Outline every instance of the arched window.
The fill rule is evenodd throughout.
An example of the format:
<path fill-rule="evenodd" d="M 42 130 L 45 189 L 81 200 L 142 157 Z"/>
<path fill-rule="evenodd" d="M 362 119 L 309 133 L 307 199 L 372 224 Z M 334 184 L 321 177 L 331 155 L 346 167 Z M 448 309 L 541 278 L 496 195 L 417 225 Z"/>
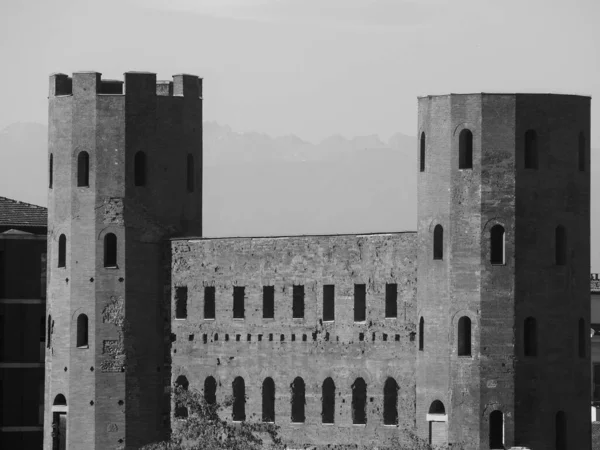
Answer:
<path fill-rule="evenodd" d="M 268 377 L 263 381 L 262 390 L 262 422 L 275 422 L 275 384 L 272 378 Z"/>
<path fill-rule="evenodd" d="M 366 424 L 367 420 L 366 413 L 366 407 L 367 387 L 365 382 L 363 378 L 357 378 L 352 386 L 352 414 L 353 424 Z"/>
<path fill-rule="evenodd" d="M 587 338 L 588 334 L 586 333 L 585 320 L 581 317 L 578 322 L 578 353 L 580 358 L 585 358 L 587 351 L 586 352 L 587 346 Z"/>
<path fill-rule="evenodd" d="M 298 377 L 294 379 L 294 380 L 291 386 L 291 421 L 295 423 L 303 423 L 305 420 L 305 384 L 302 378 Z"/>
<path fill-rule="evenodd" d="M 322 423 L 327 423 L 334 424 L 335 404 L 335 385 L 332 378 L 328 377 L 323 383 L 322 388 Z"/>
<path fill-rule="evenodd" d="M 51 315 L 48 315 L 47 321 L 46 334 L 47 334 L 46 341 L 47 348 L 50 348 L 51 346 L 51 336 L 52 336 L 51 332 L 51 328 L 52 322 Z"/>
<path fill-rule="evenodd" d="M 66 236 L 62 233 L 59 238 L 58 247 L 58 266 L 59 268 L 64 267 L 62 268 L 66 267 Z"/>
<path fill-rule="evenodd" d="M 217 384 L 215 378 L 209 375 L 205 380 L 204 385 L 204 397 L 207 404 L 212 405 L 216 405 L 216 392 Z"/>
<path fill-rule="evenodd" d="M 537 326 L 536 319 L 532 317 L 527 317 L 524 322 L 524 356 L 537 356 Z"/>
<path fill-rule="evenodd" d="M 471 131 L 467 129 L 463 129 L 459 135 L 459 169 L 472 169 L 473 165 L 473 136 Z"/>
<path fill-rule="evenodd" d="M 115 234 L 111 233 L 107 233 L 104 238 L 104 267 L 117 267 L 117 238 Z"/>
<path fill-rule="evenodd" d="M 142 151 L 138 151 L 134 157 L 134 182 L 135 186 L 146 186 L 146 154 Z"/>
<path fill-rule="evenodd" d="M 236 377 L 232 383 L 233 399 L 233 412 L 232 416 L 234 421 L 244 421 L 246 417 L 245 412 L 245 383 L 243 377 Z"/>
<path fill-rule="evenodd" d="M 525 134 L 525 141 L 524 164 L 524 169 L 537 169 L 538 167 L 537 135 L 534 130 L 528 130 Z"/>
<path fill-rule="evenodd" d="M 80 314 L 77 319 L 77 348 L 88 348 L 88 317 L 84 314 Z"/>
<path fill-rule="evenodd" d="M 393 378 L 389 377 L 386 381 L 384 385 L 384 413 L 383 411 L 385 425 L 396 425 L 398 422 L 398 412 L 397 408 L 398 392 L 399 386 Z"/>
<path fill-rule="evenodd" d="M 62 394 L 58 394 L 53 401 L 52 412 L 52 449 L 67 449 L 67 444 L 66 440 L 67 434 L 67 414 L 66 410 L 67 404 L 65 396 Z"/>
<path fill-rule="evenodd" d="M 560 225 L 555 228 L 555 261 L 556 265 L 566 265 L 567 253 L 567 238 L 566 229 Z"/>
<path fill-rule="evenodd" d="M 81 151 L 78 156 L 77 169 L 78 167 L 77 176 L 77 187 L 89 187 L 89 155 L 86 151 Z"/>
<path fill-rule="evenodd" d="M 492 264 L 502 265 L 505 264 L 505 231 L 503 226 L 499 225 L 494 225 L 490 231 L 490 240 L 491 254 L 490 259 Z"/>
<path fill-rule="evenodd" d="M 176 418 L 188 418 L 188 408 L 184 405 L 179 403 L 175 405 L 175 410 L 174 414 Z M 189 382 L 185 376 L 181 375 L 176 379 L 175 384 L 177 388 L 187 391 L 189 386 Z"/>
<path fill-rule="evenodd" d="M 419 347 L 419 351 L 423 351 L 424 347 L 424 319 L 422 316 L 419 321 L 419 338 L 418 336 L 419 341 L 418 343 Z"/>
<path fill-rule="evenodd" d="M 49 188 L 52 189 L 53 185 L 53 154 L 50 154 L 49 159 Z"/>
<path fill-rule="evenodd" d="M 437 400 L 434 400 L 430 406 L 428 413 L 431 414 L 441 415 L 445 415 L 445 409 L 444 405 L 441 401 Z"/>
<path fill-rule="evenodd" d="M 434 227 L 433 258 L 435 260 L 443 260 L 443 227 L 439 224 Z"/>
<path fill-rule="evenodd" d="M 585 171 L 586 161 L 586 141 L 585 136 L 583 132 L 579 132 L 578 149 L 578 167 L 579 171 Z"/>
<path fill-rule="evenodd" d="M 187 157 L 187 191 L 189 192 L 193 192 L 195 187 L 195 181 L 194 158 L 192 154 L 188 154 Z"/>
<path fill-rule="evenodd" d="M 458 324 L 458 356 L 471 356 L 471 320 L 468 316 L 464 316 L 459 319 Z"/>
<path fill-rule="evenodd" d="M 420 171 L 423 172 L 425 171 L 425 158 L 426 154 L 425 149 L 426 140 L 424 132 L 421 133 L 420 142 Z"/>
<path fill-rule="evenodd" d="M 65 396 L 62 394 L 57 394 L 53 402 L 53 406 L 67 406 L 67 402 Z"/>
<path fill-rule="evenodd" d="M 567 450 L 567 425 L 566 414 L 562 411 L 557 411 L 555 418 L 555 446 L 556 450 Z"/>
<path fill-rule="evenodd" d="M 503 414 L 501 411 L 495 410 L 490 413 L 489 420 L 490 431 L 489 432 L 489 443 L 490 449 L 504 449 L 504 431 Z"/>

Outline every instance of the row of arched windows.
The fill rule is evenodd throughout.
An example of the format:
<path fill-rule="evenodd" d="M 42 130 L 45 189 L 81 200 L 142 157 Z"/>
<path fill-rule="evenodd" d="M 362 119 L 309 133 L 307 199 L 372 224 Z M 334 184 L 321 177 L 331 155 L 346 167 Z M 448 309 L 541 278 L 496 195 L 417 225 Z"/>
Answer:
<path fill-rule="evenodd" d="M 384 383 L 383 392 L 383 420 L 385 425 L 398 425 L 398 393 L 399 387 L 394 378 L 388 377 Z M 352 398 L 351 404 L 353 424 L 367 424 L 367 385 L 363 378 L 358 377 L 351 386 Z M 305 423 L 306 389 L 304 380 L 300 377 L 296 377 L 290 385 L 290 416 L 292 423 Z M 321 385 L 321 415 L 322 423 L 333 424 L 335 420 L 336 387 L 332 378 L 328 377 Z M 238 376 L 232 381 L 232 417 L 234 421 L 242 421 L 246 419 L 246 405 L 245 382 L 243 378 Z M 262 382 L 262 422 L 275 422 L 276 385 L 272 378 L 268 377 Z M 210 376 L 205 379 L 204 386 L 204 398 L 208 404 L 215 404 L 217 383 L 214 377 Z M 184 375 L 177 377 L 176 384 L 186 390 L 190 384 Z M 187 417 L 187 409 L 177 404 L 174 412 L 176 417 Z"/>
<path fill-rule="evenodd" d="M 147 181 L 147 158 L 145 152 L 139 150 L 134 156 L 134 186 L 145 186 Z M 89 187 L 89 172 L 90 168 L 89 159 L 89 154 L 85 151 L 80 151 L 77 157 L 77 187 Z M 188 192 L 193 192 L 195 188 L 195 179 L 194 158 L 192 154 L 187 154 L 186 163 L 186 187 Z M 53 188 L 53 154 L 49 155 L 49 188 Z"/>
<path fill-rule="evenodd" d="M 117 267 L 117 236 L 113 233 L 107 233 L 104 238 L 104 267 L 112 268 L 113 267 Z M 58 242 L 58 256 L 57 267 L 62 268 L 66 268 L 66 250 L 67 240 L 65 234 L 60 234 Z"/>
<path fill-rule="evenodd" d="M 458 320 L 457 327 L 457 352 L 458 356 L 472 356 L 472 327 L 471 318 L 464 316 Z M 537 356 L 538 350 L 538 333 L 537 320 L 533 317 L 527 317 L 523 323 L 523 352 L 524 356 Z M 586 358 L 587 352 L 588 329 L 585 324 L 585 319 L 579 318 L 577 326 L 577 339 L 578 349 L 577 351 L 579 358 Z M 419 321 L 418 336 L 418 347 L 420 351 L 424 351 L 425 341 L 425 322 L 424 317 L 420 317 Z"/>
<path fill-rule="evenodd" d="M 524 135 L 523 167 L 526 169 L 538 169 L 538 140 L 536 130 L 527 130 Z M 459 134 L 459 159 L 459 169 L 473 169 L 473 133 L 468 129 L 463 129 Z M 584 133 L 580 132 L 578 138 L 578 155 L 577 166 L 579 171 L 585 171 L 586 163 L 586 139 Z M 421 173 L 425 171 L 426 151 L 426 140 L 425 133 L 421 132 L 419 145 L 420 149 L 420 156 L 419 165 Z"/>

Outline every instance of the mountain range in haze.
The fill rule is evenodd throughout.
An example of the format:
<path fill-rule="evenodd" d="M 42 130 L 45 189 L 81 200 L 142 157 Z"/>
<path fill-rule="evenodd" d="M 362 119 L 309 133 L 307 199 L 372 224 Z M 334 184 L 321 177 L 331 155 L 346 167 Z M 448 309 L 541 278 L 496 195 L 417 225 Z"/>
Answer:
<path fill-rule="evenodd" d="M 417 138 L 397 133 L 386 142 L 376 135 L 362 136 L 348 139 L 339 135 L 328 137 L 316 145 L 294 136 L 272 137 L 262 133 L 233 131 L 230 127 L 211 122 L 204 122 L 204 140 L 203 219 L 205 237 L 356 233 L 416 230 L 417 208 Z M 0 196 L 47 206 L 47 126 L 37 123 L 15 123 L 0 131 Z M 593 249 L 598 248 L 595 230 L 600 214 L 592 194 L 592 268 L 600 268 L 600 256 Z M 599 171 L 592 166 L 592 193 L 600 187 Z"/>

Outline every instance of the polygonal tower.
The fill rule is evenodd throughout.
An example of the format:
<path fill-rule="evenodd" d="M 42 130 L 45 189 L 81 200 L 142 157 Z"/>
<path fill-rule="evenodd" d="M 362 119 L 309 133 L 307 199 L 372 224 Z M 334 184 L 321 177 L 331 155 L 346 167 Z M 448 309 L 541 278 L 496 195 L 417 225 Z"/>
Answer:
<path fill-rule="evenodd" d="M 589 289 L 590 249 L 590 97 L 568 95 L 506 94 L 450 95 L 419 98 L 418 275 L 417 427 L 421 436 L 435 443 L 463 443 L 468 450 L 526 446 L 536 449 L 590 449 Z"/>
<path fill-rule="evenodd" d="M 50 77 L 49 110 L 48 284 L 46 376 L 44 449 L 132 449 L 164 437 L 168 427 L 170 374 L 165 363 L 165 328 L 168 310 L 162 303 L 168 274 L 163 268 L 168 247 L 163 244 L 164 239 L 176 235 L 201 235 L 202 112 L 201 81 L 196 75 L 175 75 L 173 81 L 157 83 L 155 74 L 127 72 L 123 81 L 103 80 L 97 72 L 77 72 L 71 78 L 59 73 Z"/>

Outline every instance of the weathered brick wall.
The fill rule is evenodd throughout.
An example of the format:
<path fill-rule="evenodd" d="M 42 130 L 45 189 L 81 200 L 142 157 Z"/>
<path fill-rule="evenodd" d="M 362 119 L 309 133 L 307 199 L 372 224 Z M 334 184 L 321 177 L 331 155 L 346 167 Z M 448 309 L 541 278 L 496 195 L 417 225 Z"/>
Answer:
<path fill-rule="evenodd" d="M 243 238 L 196 240 L 177 240 L 172 242 L 172 297 L 177 287 L 187 286 L 188 291 L 187 320 L 174 319 L 171 323 L 176 339 L 172 346 L 172 381 L 184 374 L 193 389 L 203 390 L 205 378 L 212 375 L 218 381 L 217 400 L 231 394 L 233 378 L 241 376 L 245 379 L 247 420 L 261 421 L 261 386 L 266 377 L 274 378 L 276 389 L 275 423 L 280 426 L 283 438 L 294 444 L 337 444 L 382 445 L 395 438 L 407 443 L 407 430 L 414 430 L 415 376 L 416 258 L 414 233 L 344 236 L 314 236 L 275 238 Z M 352 396 L 351 386 L 359 376 L 367 382 L 367 426 L 352 424 L 351 408 Z M 383 426 L 383 386 L 389 376 L 398 382 L 398 426 Z M 306 422 L 302 424 L 291 423 L 290 385 L 298 375 L 306 384 Z M 335 425 L 321 424 L 321 383 L 330 376 L 336 385 Z M 354 283 L 367 285 L 367 313 L 365 323 L 354 323 Z M 323 284 L 335 284 L 335 322 L 322 322 Z M 385 283 L 398 284 L 398 318 L 385 318 Z M 303 319 L 292 318 L 292 285 L 303 285 L 305 292 L 305 314 Z M 262 287 L 270 285 L 275 289 L 275 319 L 262 319 Z M 216 320 L 204 320 L 204 286 L 214 286 L 216 291 Z M 233 286 L 245 286 L 245 319 L 233 319 Z M 359 342 L 359 333 L 364 333 L 365 341 Z"/>

